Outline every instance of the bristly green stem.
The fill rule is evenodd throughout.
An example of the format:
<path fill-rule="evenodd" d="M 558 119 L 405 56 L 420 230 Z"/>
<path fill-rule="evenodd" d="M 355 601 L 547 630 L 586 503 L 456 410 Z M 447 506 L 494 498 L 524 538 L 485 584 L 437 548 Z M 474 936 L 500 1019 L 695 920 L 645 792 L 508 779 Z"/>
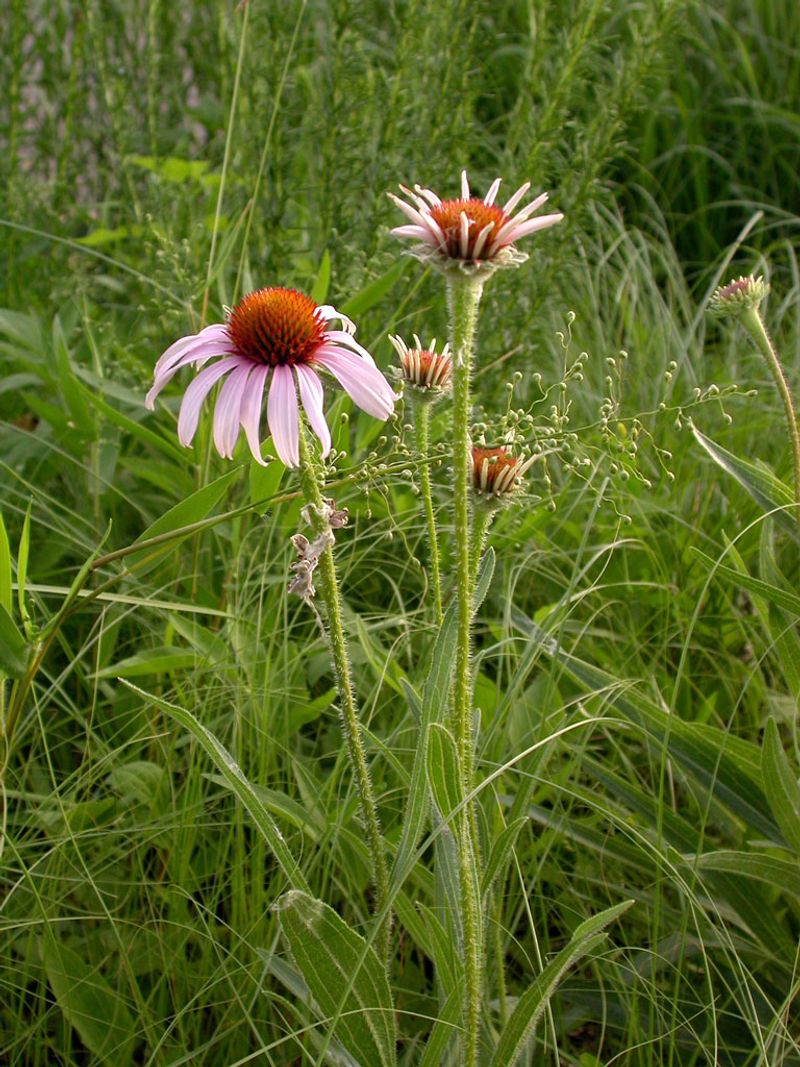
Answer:
<path fill-rule="evenodd" d="M 430 404 L 421 400 L 414 402 L 414 423 L 416 448 L 419 459 L 419 472 L 421 492 L 427 527 L 431 576 L 431 584 L 433 592 L 436 620 L 439 626 L 443 620 L 443 615 L 438 537 L 433 506 L 429 459 L 430 443 Z"/>
<path fill-rule="evenodd" d="M 794 480 L 795 520 L 800 527 L 800 433 L 792 395 L 776 350 L 757 308 L 752 308 L 742 314 L 740 321 L 761 353 L 769 369 L 782 400 L 784 406 L 787 428 L 792 446 Z"/>
<path fill-rule="evenodd" d="M 490 499 L 481 501 L 473 510 L 471 561 L 471 579 L 474 587 L 490 528 L 496 513 L 497 508 Z"/>
<path fill-rule="evenodd" d="M 468 794 L 473 787 L 474 763 L 470 667 L 470 638 L 473 592 L 470 525 L 471 445 L 469 433 L 471 366 L 476 322 L 482 284 L 473 278 L 449 276 L 448 293 L 453 361 L 453 461 L 455 549 L 455 581 L 457 604 L 457 641 L 453 699 L 453 721 L 464 790 Z M 466 808 L 460 821 L 458 855 L 465 963 L 464 1067 L 474 1067 L 478 1062 L 481 1015 L 483 958 L 479 886 L 479 854 L 474 813 L 471 805 Z"/>
<path fill-rule="evenodd" d="M 383 917 L 375 939 L 376 951 L 384 964 L 388 964 L 391 936 L 391 912 L 389 902 L 389 872 L 377 806 L 368 767 L 343 627 L 341 602 L 332 546 L 328 546 L 320 554 L 316 572 L 327 616 L 327 634 L 335 670 L 340 701 L 341 721 L 350 760 L 355 777 L 373 870 L 372 875 L 375 893 L 374 914 Z M 301 420 L 300 431 L 300 478 L 305 497 L 308 502 L 314 536 L 318 536 L 329 528 L 325 514 L 319 471 L 310 451 Z"/>

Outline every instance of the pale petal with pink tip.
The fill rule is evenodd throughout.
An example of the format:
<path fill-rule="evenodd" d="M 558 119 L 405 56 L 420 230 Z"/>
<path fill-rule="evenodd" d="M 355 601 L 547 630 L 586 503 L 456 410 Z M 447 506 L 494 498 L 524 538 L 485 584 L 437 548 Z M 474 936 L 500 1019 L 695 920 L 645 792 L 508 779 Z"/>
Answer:
<path fill-rule="evenodd" d="M 267 413 L 269 427 L 277 454 L 287 467 L 297 467 L 299 463 L 299 415 L 293 374 L 289 366 L 279 366 L 274 369 L 269 389 Z"/>

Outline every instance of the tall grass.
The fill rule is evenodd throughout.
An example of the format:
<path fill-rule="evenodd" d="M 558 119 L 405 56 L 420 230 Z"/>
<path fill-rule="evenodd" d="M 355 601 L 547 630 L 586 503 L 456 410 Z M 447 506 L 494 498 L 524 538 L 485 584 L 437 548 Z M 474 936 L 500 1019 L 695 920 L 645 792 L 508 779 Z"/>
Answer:
<path fill-rule="evenodd" d="M 495 176 L 548 189 L 568 222 L 539 240 L 531 263 L 496 280 L 482 323 L 476 386 L 488 422 L 505 403 L 505 381 L 521 370 L 512 401 L 545 426 L 568 364 L 586 350 L 585 381 L 564 383 L 579 450 L 542 464 L 527 508 L 503 511 L 492 532 L 498 567 L 480 612 L 476 654 L 480 776 L 498 775 L 479 793 L 484 853 L 519 818 L 515 846 L 499 866 L 487 941 L 486 1047 L 534 977 L 585 917 L 632 897 L 606 946 L 565 979 L 521 1063 L 770 1066 L 797 1063 L 797 844 L 768 802 L 778 759 L 762 731 L 775 718 L 796 779 L 797 615 L 787 605 L 798 580 L 796 544 L 696 445 L 688 419 L 732 452 L 788 473 L 779 409 L 757 360 L 731 331 L 707 327 L 700 308 L 738 235 L 753 221 L 734 262 L 773 272 L 768 318 L 795 381 L 797 372 L 797 13 L 790 3 L 571 3 L 300 2 L 230 7 L 116 0 L 35 10 L 11 0 L 0 126 L 4 137 L 0 415 L 1 506 L 32 635 L 56 611 L 84 560 L 129 545 L 163 513 L 231 469 L 213 455 L 205 425 L 192 452 L 174 445 L 175 389 L 157 417 L 141 405 L 155 358 L 168 343 L 258 284 L 318 285 L 337 306 L 354 301 L 360 332 L 385 368 L 390 328 L 445 336 L 446 312 L 434 279 L 398 267 L 386 190 L 413 180 L 455 192 L 462 165 L 480 188 Z M 305 609 L 285 593 L 300 504 L 288 475 L 251 469 L 242 452 L 237 474 L 219 492 L 217 512 L 286 494 L 288 499 L 222 521 L 150 560 L 107 563 L 86 587 L 115 578 L 107 593 L 74 610 L 44 659 L 7 758 L 3 815 L 0 1058 L 11 1064 L 321 1063 L 326 1037 L 283 942 L 274 905 L 287 885 L 261 835 L 196 741 L 117 678 L 192 711 L 225 745 L 282 832 L 312 890 L 359 930 L 368 922 L 370 865 L 339 730 L 326 649 Z M 336 443 L 349 452 L 337 498 L 353 519 L 336 547 L 371 765 L 390 846 L 399 838 L 417 730 L 407 684 L 420 688 L 435 635 L 427 608 L 425 522 L 405 460 L 391 460 L 392 441 L 337 400 Z M 458 947 L 443 935 L 428 847 L 397 893 L 398 943 L 392 971 L 404 1064 L 418 1064 L 442 1004 L 433 973 L 458 973 Z M 604 438 L 600 412 L 610 387 L 619 404 Z M 374 449 L 397 473 L 360 467 Z M 435 412 L 434 439 L 447 441 L 447 415 Z M 18 548 L 30 536 L 26 576 Z M 432 475 L 445 488 L 446 461 Z"/>

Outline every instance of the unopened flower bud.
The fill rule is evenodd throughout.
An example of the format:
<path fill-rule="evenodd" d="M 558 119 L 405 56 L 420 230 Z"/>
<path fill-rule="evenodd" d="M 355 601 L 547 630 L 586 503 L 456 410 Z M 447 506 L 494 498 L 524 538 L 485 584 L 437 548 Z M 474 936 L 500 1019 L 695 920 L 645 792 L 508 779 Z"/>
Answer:
<path fill-rule="evenodd" d="M 742 276 L 722 286 L 717 288 L 709 301 L 709 312 L 716 317 L 737 317 L 746 311 L 757 310 L 761 302 L 769 291 L 769 287 L 762 277 Z"/>

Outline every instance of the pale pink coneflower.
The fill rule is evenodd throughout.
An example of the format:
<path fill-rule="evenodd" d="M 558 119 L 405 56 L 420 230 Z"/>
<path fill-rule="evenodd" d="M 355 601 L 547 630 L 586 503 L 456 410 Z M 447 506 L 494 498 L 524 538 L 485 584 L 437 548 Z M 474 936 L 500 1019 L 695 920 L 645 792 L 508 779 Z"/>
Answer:
<path fill-rule="evenodd" d="M 403 382 L 414 389 L 418 399 L 437 399 L 450 389 L 452 377 L 452 359 L 448 343 L 440 351 L 436 352 L 436 338 L 432 339 L 426 348 L 417 334 L 413 334 L 414 346 L 410 347 L 400 335 L 389 335 L 389 340 L 400 359 L 400 377 Z"/>
<path fill-rule="evenodd" d="M 487 274 L 500 267 L 515 266 L 528 258 L 514 246 L 519 239 L 558 223 L 564 216 L 558 212 L 530 218 L 549 198 L 544 192 L 517 212 L 517 207 L 530 188 L 530 181 L 523 184 L 501 208 L 495 202 L 501 182 L 499 178 L 494 181 L 483 199 L 471 196 L 466 170 L 461 172 L 461 198 L 444 201 L 432 190 L 415 185 L 413 190 L 399 186 L 410 203 L 390 193 L 390 197 L 409 219 L 409 224 L 392 229 L 392 235 L 417 239 L 417 243 L 410 251 L 418 258 L 443 271 L 456 271 L 469 274 Z"/>
<path fill-rule="evenodd" d="M 190 363 L 202 368 L 211 358 L 220 357 L 191 381 L 183 396 L 178 419 L 178 437 L 181 444 L 189 447 L 195 435 L 203 402 L 216 383 L 225 378 L 216 400 L 213 424 L 213 441 L 222 458 L 232 458 L 240 429 L 244 429 L 253 457 L 264 466 L 260 443 L 261 409 L 268 380 L 267 419 L 277 454 L 287 467 L 299 467 L 299 398 L 312 429 L 321 442 L 323 458 L 331 451 L 331 437 L 323 409 L 323 386 L 317 371 L 328 371 L 365 412 L 383 421 L 393 413 L 395 394 L 370 355 L 354 338 L 355 327 L 351 320 L 329 305 L 318 306 L 312 298 L 291 288 L 269 287 L 248 294 L 229 312 L 226 323 L 213 324 L 172 344 L 157 361 L 152 388 L 147 392 L 146 405 L 152 411 L 156 397 L 180 368 Z M 337 319 L 343 328 L 332 328 Z"/>

